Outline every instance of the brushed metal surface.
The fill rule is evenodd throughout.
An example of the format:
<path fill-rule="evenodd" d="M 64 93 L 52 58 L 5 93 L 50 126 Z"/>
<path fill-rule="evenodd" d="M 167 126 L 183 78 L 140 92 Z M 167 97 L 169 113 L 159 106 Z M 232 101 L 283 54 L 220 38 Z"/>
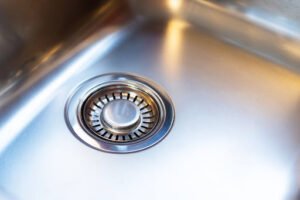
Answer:
<path fill-rule="evenodd" d="M 264 11 L 269 13 L 272 15 L 283 18 L 290 19 L 294 20 L 299 22 L 300 16 L 299 10 L 300 8 L 300 2 L 296 0 L 282 0 L 278 1 L 268 0 L 240 0 L 235 2 L 240 5 L 246 9 L 250 7 L 256 9 L 264 10 Z M 233 4 L 232 0 L 230 3 Z"/>
<path fill-rule="evenodd" d="M 242 10 L 229 8 L 223 1 L 151 1 L 143 1 L 143 5 L 137 1 L 131 0 L 129 4 L 137 16 L 133 17 L 130 10 L 114 5 L 108 10 L 111 15 L 99 24 L 82 38 L 75 34 L 76 49 L 64 47 L 59 56 L 61 62 L 48 62 L 37 72 L 28 74 L 16 91 L 10 90 L 1 99 L 0 128 L 0 190 L 13 199 L 31 200 L 38 199 L 142 199 L 219 199 L 238 200 L 242 199 L 275 200 L 298 200 L 300 192 L 299 165 L 300 119 L 300 76 L 297 72 L 299 64 L 299 27 L 289 15 L 284 12 L 292 26 L 288 23 L 281 25 L 269 15 L 263 23 L 248 12 Z M 103 153 L 87 147 L 73 137 L 64 120 L 64 108 L 70 93 L 82 82 L 97 75 L 113 72 L 128 72 L 148 77 L 164 87 L 173 100 L 177 113 L 176 122 L 169 137 L 155 147 L 139 153 L 120 155 Z M 87 20 L 91 26 L 96 22 Z M 238 6 L 232 2 L 231 7 Z"/>
<path fill-rule="evenodd" d="M 53 46 L 64 41 L 79 26 L 80 22 L 99 6 L 101 1 L 91 0 L 84 1 L 78 0 L 66 1 L 54 0 L 50 1 L 28 0 L 2 0 L 0 3 L 0 47 L 1 51 L 0 60 L 1 67 L 0 80 L 0 88 L 3 89 L 5 85 L 9 84 L 8 79 L 10 83 L 17 79 L 22 73 L 25 73 L 26 65 L 36 60 Z"/>

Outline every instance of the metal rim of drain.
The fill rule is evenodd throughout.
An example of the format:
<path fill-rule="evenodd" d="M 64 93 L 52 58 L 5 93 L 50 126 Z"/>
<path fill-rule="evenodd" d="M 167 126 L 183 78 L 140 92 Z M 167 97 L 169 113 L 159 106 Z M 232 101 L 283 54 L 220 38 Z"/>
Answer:
<path fill-rule="evenodd" d="M 68 126 L 76 137 L 83 142 L 93 148 L 107 152 L 116 153 L 129 153 L 143 150 L 156 144 L 162 140 L 169 132 L 174 122 L 174 108 L 171 99 L 161 87 L 149 80 L 132 74 L 114 73 L 97 76 L 81 84 L 68 99 L 65 109 L 65 117 Z"/>

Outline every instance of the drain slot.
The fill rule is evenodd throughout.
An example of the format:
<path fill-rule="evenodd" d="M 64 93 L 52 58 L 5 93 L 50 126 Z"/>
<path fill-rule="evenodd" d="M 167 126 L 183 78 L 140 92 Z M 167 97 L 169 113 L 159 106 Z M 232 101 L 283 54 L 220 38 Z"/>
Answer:
<path fill-rule="evenodd" d="M 174 110 L 170 98 L 155 84 L 145 79 L 131 75 L 125 74 L 108 74 L 106 75 L 97 77 L 86 82 L 81 86 L 69 100 L 66 107 L 66 119 L 69 126 L 77 137 L 89 145 L 97 149 L 117 153 L 122 153 L 138 151 L 149 147 L 155 144 L 165 137 L 172 125 L 174 117 Z"/>

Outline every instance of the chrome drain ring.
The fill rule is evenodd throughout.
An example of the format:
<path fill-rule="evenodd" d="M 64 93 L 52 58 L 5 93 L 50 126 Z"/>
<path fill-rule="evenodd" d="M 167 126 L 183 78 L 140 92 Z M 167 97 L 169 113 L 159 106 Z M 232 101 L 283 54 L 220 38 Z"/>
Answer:
<path fill-rule="evenodd" d="M 117 153 L 126 153 L 139 151 L 154 145 L 163 139 L 167 134 L 171 128 L 174 120 L 174 111 L 172 103 L 168 96 L 159 86 L 152 82 L 143 78 L 127 74 L 107 74 L 90 79 L 82 84 L 69 99 L 66 105 L 65 112 L 65 116 L 67 124 L 75 136 L 88 145 L 96 149 L 108 152 Z"/>
<path fill-rule="evenodd" d="M 127 84 L 117 82 L 110 85 L 111 86 L 102 87 L 94 93 L 87 99 L 83 105 L 82 116 L 83 114 L 83 120 L 88 128 L 90 130 L 97 136 L 105 140 L 113 142 L 131 142 L 142 139 L 152 133 L 153 128 L 158 124 L 159 118 L 159 113 L 157 104 L 153 98 L 149 95 L 138 89 L 134 89 Z M 137 111 L 138 119 L 142 119 L 135 123 L 133 121 L 133 126 L 134 127 L 130 128 L 130 123 L 128 130 L 122 131 L 118 130 L 117 125 L 113 126 L 105 125 L 105 120 L 103 120 L 103 113 L 107 107 L 114 103 L 117 103 L 121 101 L 126 102 L 130 102 Z"/>

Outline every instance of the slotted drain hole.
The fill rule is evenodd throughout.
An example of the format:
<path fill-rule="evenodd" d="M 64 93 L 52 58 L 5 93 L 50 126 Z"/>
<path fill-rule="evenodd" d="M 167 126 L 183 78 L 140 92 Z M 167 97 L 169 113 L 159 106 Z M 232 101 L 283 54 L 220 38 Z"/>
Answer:
<path fill-rule="evenodd" d="M 112 84 L 112 85 L 102 88 L 90 95 L 83 105 L 82 113 L 84 122 L 87 128 L 94 134 L 102 139 L 112 142 L 132 142 L 146 137 L 152 133 L 154 128 L 159 124 L 159 111 L 158 106 L 154 99 L 148 94 L 140 90 L 130 88 L 126 85 L 122 84 Z M 110 119 L 109 117 L 113 118 L 114 116 L 109 115 L 119 115 L 114 117 L 119 119 Z"/>
<path fill-rule="evenodd" d="M 89 80 L 82 84 L 69 99 L 66 105 L 66 120 L 69 127 L 77 138 L 90 146 L 99 150 L 116 153 L 126 153 L 139 151 L 154 145 L 163 139 L 167 134 L 171 128 L 174 120 L 174 109 L 171 100 L 166 93 L 156 84 L 144 78 L 128 74 L 106 74 Z"/>

